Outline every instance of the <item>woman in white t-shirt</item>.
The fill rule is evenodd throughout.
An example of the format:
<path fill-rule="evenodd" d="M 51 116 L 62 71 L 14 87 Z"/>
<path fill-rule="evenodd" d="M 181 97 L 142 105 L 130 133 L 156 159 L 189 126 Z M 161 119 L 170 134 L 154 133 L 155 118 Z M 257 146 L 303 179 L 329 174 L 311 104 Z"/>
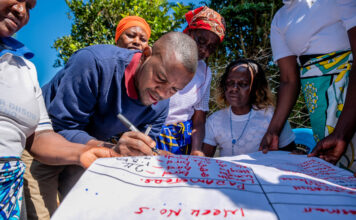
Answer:
<path fill-rule="evenodd" d="M 274 148 L 271 140 L 278 136 L 298 96 L 301 84 L 308 109 L 315 140 L 319 141 L 315 149 L 309 156 L 317 156 L 334 164 L 338 162 L 341 167 L 356 171 L 356 137 L 355 133 L 356 129 L 356 69 L 353 61 L 356 51 L 356 0 L 284 0 L 284 6 L 278 10 L 271 24 L 271 42 L 274 60 L 280 68 L 280 85 L 277 107 L 270 125 L 264 138 L 261 143 L 264 152 Z"/>
<path fill-rule="evenodd" d="M 217 146 L 220 150 L 220 156 L 231 156 L 250 153 L 258 151 L 260 142 L 266 131 L 274 111 L 272 95 L 269 89 L 265 74 L 260 65 L 253 60 L 241 59 L 230 63 L 225 72 L 220 78 L 219 91 L 220 99 L 230 106 L 216 112 L 209 117 L 206 124 L 206 131 L 203 149 L 204 154 L 211 157 L 213 156 Z M 287 150 L 291 150 L 295 147 L 294 140 L 295 137 L 287 121 L 284 127 L 279 138 L 279 147 Z"/>

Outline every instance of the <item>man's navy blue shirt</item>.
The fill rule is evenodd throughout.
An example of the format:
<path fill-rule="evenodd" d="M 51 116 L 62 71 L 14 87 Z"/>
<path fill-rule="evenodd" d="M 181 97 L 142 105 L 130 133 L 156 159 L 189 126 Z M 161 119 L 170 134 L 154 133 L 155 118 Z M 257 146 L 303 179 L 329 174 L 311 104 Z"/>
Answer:
<path fill-rule="evenodd" d="M 125 78 L 125 70 L 131 61 L 134 54 L 140 52 L 120 48 L 112 45 L 95 45 L 80 50 L 73 54 L 63 69 L 59 71 L 53 79 L 42 88 L 46 106 L 53 125 L 54 130 L 70 141 L 85 144 L 92 139 L 96 139 L 105 141 L 113 136 L 129 130 L 117 119 L 117 114 L 121 113 L 141 131 L 145 130 L 148 124 L 153 124 L 150 136 L 154 138 L 160 133 L 161 128 L 164 123 L 168 113 L 168 100 L 161 101 L 154 105 L 147 106 L 143 105 L 140 101 L 129 97 L 126 91 Z"/>

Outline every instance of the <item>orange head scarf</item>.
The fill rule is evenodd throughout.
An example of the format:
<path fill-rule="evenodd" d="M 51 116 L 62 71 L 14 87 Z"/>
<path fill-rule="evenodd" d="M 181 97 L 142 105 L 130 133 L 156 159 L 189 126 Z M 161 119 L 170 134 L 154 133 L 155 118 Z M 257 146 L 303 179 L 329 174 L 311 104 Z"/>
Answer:
<path fill-rule="evenodd" d="M 150 26 L 148 24 L 143 18 L 136 16 L 127 16 L 120 20 L 120 21 L 117 26 L 115 36 L 115 43 L 117 42 L 122 33 L 126 30 L 131 27 L 138 26 L 142 28 L 147 34 L 148 39 L 147 40 L 150 38 L 151 32 Z"/>
<path fill-rule="evenodd" d="M 212 9 L 209 8 L 205 6 L 203 6 L 186 13 L 185 15 L 188 26 L 183 32 L 186 33 L 191 29 L 203 29 L 208 30 L 214 33 L 219 37 L 221 43 L 223 41 L 225 34 L 225 27 L 224 22 L 225 24 L 224 18 L 218 13 Z"/>

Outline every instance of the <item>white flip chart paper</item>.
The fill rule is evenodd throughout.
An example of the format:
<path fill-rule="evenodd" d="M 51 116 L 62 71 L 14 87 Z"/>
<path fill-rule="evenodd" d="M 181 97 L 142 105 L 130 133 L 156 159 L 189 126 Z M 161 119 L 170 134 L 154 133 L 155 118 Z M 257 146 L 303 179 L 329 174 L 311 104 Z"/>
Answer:
<path fill-rule="evenodd" d="M 184 219 L 310 219 L 356 219 L 356 179 L 350 172 L 343 170 L 317 158 L 308 158 L 304 156 L 292 155 L 286 152 L 271 152 L 265 155 L 259 152 L 247 155 L 214 159 L 191 156 L 130 157 L 99 159 L 86 171 L 57 210 L 52 219 Z"/>

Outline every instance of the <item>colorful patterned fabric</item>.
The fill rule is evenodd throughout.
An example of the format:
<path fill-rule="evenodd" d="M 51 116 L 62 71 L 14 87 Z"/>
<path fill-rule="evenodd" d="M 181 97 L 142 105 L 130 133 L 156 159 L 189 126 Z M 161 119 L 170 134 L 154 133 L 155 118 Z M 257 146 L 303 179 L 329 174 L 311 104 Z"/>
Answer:
<path fill-rule="evenodd" d="M 22 201 L 23 189 L 23 175 L 25 171 L 25 165 L 21 162 L 19 158 L 16 158 L 16 160 L 8 161 L 0 160 L 0 219 L 20 219 L 20 214 Z"/>
<path fill-rule="evenodd" d="M 156 141 L 157 147 L 158 149 L 163 150 L 169 151 L 175 154 L 185 155 L 189 155 L 191 151 L 191 144 L 192 124 L 192 120 L 187 120 L 189 121 L 182 122 L 175 124 L 165 125 L 162 127 L 160 135 L 158 136 Z"/>
<path fill-rule="evenodd" d="M 311 59 L 304 64 L 300 72 L 302 88 L 309 113 L 312 127 L 316 142 L 320 140 L 332 133 L 343 108 L 349 81 L 349 74 L 352 63 L 352 56 L 351 51 L 338 51 L 316 57 Z M 339 164 L 340 166 L 351 170 L 356 171 L 355 153 L 356 139 L 354 136 L 344 156 L 340 159 Z"/>
<path fill-rule="evenodd" d="M 185 15 L 188 25 L 188 27 L 182 32 L 186 33 L 191 29 L 203 29 L 211 31 L 216 34 L 219 38 L 221 43 L 223 41 L 225 34 L 225 27 L 224 23 L 225 23 L 224 19 L 220 14 L 213 10 L 205 6 L 203 6 L 186 13 Z"/>

